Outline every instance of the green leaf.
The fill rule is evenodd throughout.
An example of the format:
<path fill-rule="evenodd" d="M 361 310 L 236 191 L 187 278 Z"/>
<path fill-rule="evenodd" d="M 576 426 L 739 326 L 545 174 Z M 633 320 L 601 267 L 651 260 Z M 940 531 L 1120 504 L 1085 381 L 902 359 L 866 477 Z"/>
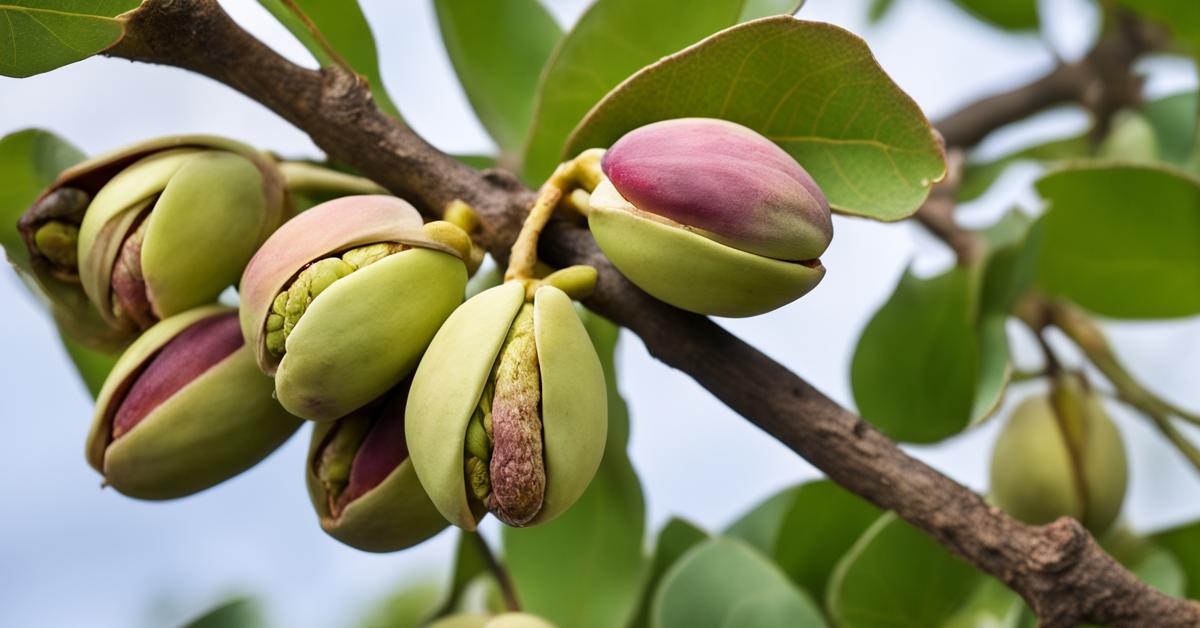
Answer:
<path fill-rule="evenodd" d="M 471 167 L 482 170 L 496 167 L 498 162 L 498 158 L 490 155 L 483 155 L 464 154 L 460 155 L 454 155 L 454 158 Z"/>
<path fill-rule="evenodd" d="M 633 620 L 630 624 L 631 628 L 648 628 L 650 624 L 650 615 L 653 598 L 664 575 L 686 552 L 708 538 L 707 532 L 685 520 L 678 518 L 671 518 L 659 533 L 649 571 L 643 585 L 642 596 Z"/>
<path fill-rule="evenodd" d="M 1041 239 L 1037 269 L 1038 282 L 1047 292 L 1067 297 L 1098 314 L 1118 318 L 1168 318 L 1200 314 L 1200 180 L 1165 167 L 1084 164 L 1045 176 L 1035 185 L 1050 206 L 1041 219 Z"/>
<path fill-rule="evenodd" d="M 957 190 L 957 198 L 961 203 L 973 200 L 985 193 L 1007 168 L 1015 163 L 1026 161 L 1035 161 L 1045 164 L 1052 164 L 1059 161 L 1088 156 L 1091 152 L 1090 140 L 1086 134 L 1062 138 L 1025 148 L 1000 158 L 988 162 L 967 161 L 962 178 Z"/>
<path fill-rule="evenodd" d="M 112 354 L 108 354 L 91 349 L 72 339 L 67 335 L 60 332 L 59 336 L 68 355 L 74 364 L 79 375 L 85 386 L 94 399 L 98 394 L 105 380 L 115 364 L 119 356 Z"/>
<path fill-rule="evenodd" d="M 868 21 L 873 25 L 881 21 L 888 13 L 894 5 L 894 0 L 871 0 L 868 10 Z"/>
<path fill-rule="evenodd" d="M 780 535 L 784 520 L 794 504 L 801 487 L 793 486 L 776 493 L 753 508 L 729 526 L 723 534 L 744 541 L 765 555 L 770 556 L 774 555 L 776 544 Z"/>
<path fill-rule="evenodd" d="M 81 151 L 66 141 L 47 131 L 35 129 L 29 129 L 15 132 L 0 138 L 0 242 L 12 263 L 23 270 L 30 271 L 30 263 L 25 244 L 16 228 L 18 220 L 33 203 L 42 191 L 52 183 L 61 171 L 83 160 L 85 156 Z"/>
<path fill-rule="evenodd" d="M 732 525 L 725 534 L 745 541 L 775 562 L 793 582 L 818 599 L 824 599 L 827 583 L 835 566 L 861 535 L 882 514 L 877 508 L 828 480 L 819 480 L 786 489 L 767 499 Z"/>
<path fill-rule="evenodd" d="M 942 625 L 960 609 L 979 585 L 983 575 L 953 555 L 949 551 L 892 514 L 880 518 L 860 539 L 839 564 L 829 587 L 827 606 L 836 623 L 844 628 L 899 627 L 923 628 Z"/>
<path fill-rule="evenodd" d="M 340 0 L 336 3 L 325 0 L 293 0 L 314 25 L 328 44 L 357 73 L 365 78 L 369 84 L 376 104 L 385 112 L 400 120 L 401 115 L 385 89 L 380 71 L 374 36 L 358 2 L 354 0 Z M 258 0 L 261 4 L 295 36 L 316 59 L 323 68 L 337 64 L 317 37 L 301 19 L 286 6 L 283 0 Z"/>
<path fill-rule="evenodd" d="M 655 121 L 683 117 L 719 117 L 746 125 L 776 142 L 800 162 L 820 185 L 832 206 L 841 212 L 883 220 L 897 220 L 912 214 L 927 197 L 931 185 L 945 174 L 944 154 L 932 128 L 916 104 L 884 73 L 862 39 L 836 26 L 776 16 L 730 28 L 638 72 L 603 98 L 571 134 L 565 153 L 575 154 L 586 148 L 608 146 L 628 131 Z"/>
<path fill-rule="evenodd" d="M 830 579 L 837 564 L 862 534 L 882 514 L 879 509 L 829 480 L 822 480 L 802 485 L 783 522 L 773 555 L 774 560 L 793 582 L 805 589 L 816 599 L 824 599 Z"/>
<path fill-rule="evenodd" d="M 977 423 L 989 417 L 998 409 L 1011 377 L 1012 369 L 1005 324 L 1017 301 L 1031 281 L 1036 258 L 1038 229 L 1032 229 L 1032 219 L 1014 208 L 995 224 L 979 233 L 988 250 L 982 264 L 978 302 L 977 327 L 980 348 L 979 374 L 971 415 L 971 423 Z"/>
<path fill-rule="evenodd" d="M 997 579 L 985 576 L 961 607 L 941 628 L 1018 628 L 1028 612 L 1024 601 L 1014 592 Z"/>
<path fill-rule="evenodd" d="M 689 0 L 597 0 L 582 16 L 556 49 L 542 76 L 536 98 L 534 119 L 526 141 L 521 173 L 528 184 L 535 185 L 547 177 L 564 157 L 563 145 L 570 132 L 596 102 L 633 72 L 708 35 L 734 24 L 740 16 L 745 0 L 710 0 L 700 3 Z"/>
<path fill-rule="evenodd" d="M 1037 30 L 1039 26 L 1039 18 L 1037 4 L 1037 0 L 953 0 L 956 4 L 977 18 L 994 26 L 1011 31 Z"/>
<path fill-rule="evenodd" d="M 856 403 L 862 416 L 894 440 L 923 443 L 936 442 L 962 430 L 970 422 L 979 370 L 979 346 L 971 318 L 971 278 L 968 269 L 954 268 L 936 277 L 921 279 L 906 270 L 893 294 L 867 325 L 858 343 L 851 367 L 851 382 Z"/>
<path fill-rule="evenodd" d="M 1178 562 L 1185 576 L 1186 588 L 1184 593 L 1188 598 L 1200 600 L 1200 520 L 1159 532 L 1149 536 L 1152 542 L 1170 552 Z"/>
<path fill-rule="evenodd" d="M 206 612 L 200 616 L 188 622 L 183 628 L 263 628 L 266 624 L 260 603 L 253 599 L 240 597 L 229 600 Z"/>
<path fill-rule="evenodd" d="M 42 191 L 54 181 L 60 172 L 84 159 L 86 155 L 66 141 L 47 131 L 31 129 L 15 132 L 0 139 L 0 243 L 26 286 L 40 301 L 44 301 L 36 282 L 30 278 L 32 271 L 26 246 L 16 228 L 18 219 L 33 203 Z M 89 392 L 95 397 L 116 360 L 116 356 L 95 351 L 84 346 L 59 332 L 63 345 Z"/>
<path fill-rule="evenodd" d="M 124 22 L 115 17 L 138 6 L 141 0 L 0 0 L 0 19 L 8 27 L 0 30 L 0 76 L 23 78 L 52 70 L 88 58 L 105 50 L 121 40 L 125 31 Z"/>
<path fill-rule="evenodd" d="M 804 0 L 745 0 L 745 4 L 742 10 L 739 21 L 743 22 L 775 15 L 793 15 L 804 5 Z"/>
<path fill-rule="evenodd" d="M 1182 167 L 1186 166 L 1193 154 L 1197 125 L 1197 112 L 1200 105 L 1197 100 L 1197 92 L 1192 91 L 1172 95 L 1149 102 L 1144 105 L 1142 112 L 1153 128 L 1162 158 L 1169 163 Z"/>
<path fill-rule="evenodd" d="M 1144 582 L 1167 595 L 1177 597 L 1184 595 L 1186 578 L 1181 562 L 1170 552 L 1162 548 L 1150 546 L 1144 549 L 1143 554 L 1125 565 Z"/>
<path fill-rule="evenodd" d="M 530 95 L 535 92 L 541 72 L 556 44 L 562 37 L 562 30 L 538 0 L 514 0 L 479 2 L 464 2 L 460 0 L 434 0 L 444 45 L 469 100 L 481 122 L 506 156 L 519 154 L 533 116 L 533 103 Z"/>
<path fill-rule="evenodd" d="M 588 312 L 584 320 L 602 362 L 609 390 L 609 431 L 606 449 L 599 471 L 581 498 L 565 513 L 549 523 L 533 528 L 503 527 L 504 553 L 525 611 L 538 615 L 557 625 L 581 628 L 604 628 L 625 624 L 631 617 L 637 600 L 644 567 L 642 550 L 645 522 L 645 507 L 641 487 L 626 452 L 629 432 L 628 410 L 616 387 L 614 356 L 619 327 Z"/>
<path fill-rule="evenodd" d="M 741 628 L 808 628 L 826 625 L 818 610 L 808 596 L 791 584 L 780 570 L 745 543 L 734 539 L 717 537 L 694 547 L 667 572 L 654 599 L 651 625 L 657 628 L 722 628 L 735 626 Z"/>

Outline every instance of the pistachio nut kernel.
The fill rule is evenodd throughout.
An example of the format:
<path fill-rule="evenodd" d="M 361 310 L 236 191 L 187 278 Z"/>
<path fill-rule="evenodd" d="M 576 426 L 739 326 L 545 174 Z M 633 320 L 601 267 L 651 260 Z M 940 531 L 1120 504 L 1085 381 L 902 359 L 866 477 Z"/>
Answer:
<path fill-rule="evenodd" d="M 250 351 L 241 338 L 236 310 L 221 306 L 207 306 L 187 311 L 159 322 L 133 342 L 117 362 L 101 390 L 87 446 L 88 462 L 105 477 L 106 484 L 129 496 L 144 499 L 168 499 L 189 495 L 224 481 L 253 466 L 280 445 L 299 427 L 301 421 L 285 412 L 272 397 L 271 381 L 259 372 Z"/>
<path fill-rule="evenodd" d="M 1033 524 L 1048 523 L 1061 516 L 1070 516 L 1080 521 L 1095 534 L 1102 534 L 1110 528 L 1119 515 L 1127 487 L 1127 464 L 1125 448 L 1119 432 L 1095 396 L 1079 391 L 1069 393 L 1068 405 L 1056 404 L 1049 396 L 1036 396 L 1021 402 L 1003 427 L 994 447 L 991 464 L 991 496 L 996 505 L 1018 519 Z M 1058 412 L 1064 412 L 1062 423 Z"/>
<path fill-rule="evenodd" d="M 309 494 L 323 530 L 343 543 L 365 551 L 388 552 L 407 548 L 428 539 L 446 527 L 447 522 L 434 507 L 418 481 L 409 461 L 404 429 L 404 410 L 410 382 L 406 380 L 379 400 L 336 421 L 318 424 L 313 432 L 308 458 L 306 477 Z"/>
<path fill-rule="evenodd" d="M 687 118 L 653 123 L 633 130 L 617 141 L 604 155 L 600 165 L 605 176 L 590 196 L 589 225 L 599 245 L 617 268 L 635 284 L 660 300 L 690 311 L 721 316 L 751 316 L 775 309 L 808 293 L 825 275 L 819 258 L 833 238 L 829 205 L 817 184 L 792 157 L 758 132 L 726 120 Z"/>
<path fill-rule="evenodd" d="M 413 467 L 437 509 L 454 525 L 472 531 L 487 511 L 510 526 L 530 526 L 550 521 L 573 504 L 586 488 L 597 470 L 607 437 L 607 398 L 603 372 L 590 340 L 567 294 L 555 287 L 543 284 L 528 300 L 523 282 L 511 281 L 473 296 L 453 313 L 438 332 L 415 373 L 407 407 L 407 439 Z"/>
<path fill-rule="evenodd" d="M 411 374 L 420 356 L 444 319 L 461 303 L 467 279 L 462 243 L 470 244 L 464 232 L 446 223 L 423 224 L 420 216 L 410 204 L 393 196 L 348 196 L 317 205 L 283 225 L 265 242 L 246 268 L 241 281 L 243 337 L 254 348 L 260 368 L 275 379 L 276 394 L 281 404 L 295 415 L 318 421 L 333 421 L 369 404 Z"/>
<path fill-rule="evenodd" d="M 518 612 L 510 612 L 492 616 L 480 613 L 460 613 L 445 617 L 429 625 L 428 628 L 555 628 L 554 625 L 539 617 L 531 614 Z"/>

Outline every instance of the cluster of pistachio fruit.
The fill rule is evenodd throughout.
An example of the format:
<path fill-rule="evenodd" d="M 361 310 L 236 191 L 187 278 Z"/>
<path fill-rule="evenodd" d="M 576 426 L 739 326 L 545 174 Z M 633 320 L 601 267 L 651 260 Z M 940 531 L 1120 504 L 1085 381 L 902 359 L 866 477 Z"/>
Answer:
<path fill-rule="evenodd" d="M 598 273 L 587 265 L 551 270 L 537 260 L 537 238 L 555 210 L 574 208 L 585 216 L 600 246 L 630 281 L 669 304 L 705 314 L 745 316 L 772 310 L 805 294 L 824 276 L 818 257 L 832 236 L 828 204 L 810 176 L 785 152 L 751 129 L 720 120 L 684 119 L 652 124 L 630 132 L 607 151 L 591 150 L 561 165 L 541 189 L 512 250 L 504 282 L 463 301 L 466 285 L 482 254 L 469 235 L 478 223 L 469 209 L 446 213 L 449 221 L 427 222 L 403 199 L 379 194 L 349 194 L 296 213 L 287 176 L 273 157 L 217 137 L 158 139 L 91 160 L 64 173 L 19 221 L 36 279 L 65 331 L 98 347 L 124 349 L 100 392 L 87 447 L 87 459 L 117 491 L 141 499 L 171 499 L 206 489 L 251 467 L 288 439 L 306 420 L 314 424 L 306 464 L 306 483 L 323 530 L 351 546 L 370 551 L 393 551 L 419 543 L 451 523 L 471 531 L 487 513 L 512 526 L 535 526 L 559 516 L 583 494 L 600 464 L 608 429 L 604 373 L 573 301 L 593 292 Z M 240 306 L 220 305 L 217 297 L 236 284 Z"/>

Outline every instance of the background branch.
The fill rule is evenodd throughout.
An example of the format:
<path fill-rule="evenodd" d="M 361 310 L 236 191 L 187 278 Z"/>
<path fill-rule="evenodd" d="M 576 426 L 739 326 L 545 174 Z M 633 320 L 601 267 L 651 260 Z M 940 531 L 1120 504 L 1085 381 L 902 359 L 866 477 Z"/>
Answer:
<path fill-rule="evenodd" d="M 597 290 L 585 305 L 639 335 L 653 356 L 689 375 L 738 413 L 814 464 L 836 482 L 882 508 L 889 509 L 983 571 L 996 576 L 1024 597 L 1046 626 L 1071 626 L 1083 621 L 1116 626 L 1194 626 L 1200 623 L 1200 604 L 1171 598 L 1147 587 L 1103 551 L 1081 525 L 1066 517 L 1044 527 L 1025 526 L 984 502 L 978 495 L 906 454 L 874 428 L 777 363 L 706 318 L 677 310 L 649 297 L 624 279 L 599 251 L 587 229 L 561 219 L 550 225 L 542 239 L 541 256 L 553 265 L 591 264 L 600 272 Z M 454 199 L 463 199 L 480 213 L 483 239 L 496 258 L 504 261 L 534 194 L 502 170 L 478 172 L 439 152 L 404 125 L 384 115 L 372 102 L 369 91 L 351 74 L 336 66 L 315 72 L 290 63 L 237 26 L 214 0 L 148 0 L 129 19 L 127 36 L 108 54 L 129 59 L 176 66 L 201 73 L 243 92 L 307 132 L 330 157 L 349 164 L 433 216 Z M 987 107 L 949 118 L 943 132 L 952 145 L 968 145 L 991 129 L 1075 93 L 1085 80 L 1072 74 L 1055 78 L 1016 97 L 993 97 Z"/>

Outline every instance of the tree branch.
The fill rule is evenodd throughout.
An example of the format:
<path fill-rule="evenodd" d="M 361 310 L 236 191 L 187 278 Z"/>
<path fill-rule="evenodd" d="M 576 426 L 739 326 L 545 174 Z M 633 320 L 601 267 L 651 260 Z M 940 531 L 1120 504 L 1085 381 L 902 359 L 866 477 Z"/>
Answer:
<path fill-rule="evenodd" d="M 799 377 L 706 318 L 680 311 L 653 299 L 625 280 L 598 250 L 588 230 L 561 219 L 550 225 L 542 239 L 541 255 L 555 265 L 590 263 L 600 272 L 597 290 L 585 305 L 639 335 L 653 356 L 687 373 L 726 404 L 821 469 L 836 482 L 882 508 L 889 509 L 983 571 L 998 577 L 1026 599 L 1046 626 L 1071 626 L 1084 621 L 1116 626 L 1194 626 L 1200 623 L 1200 604 L 1167 597 L 1143 584 L 1103 551 L 1077 521 L 1065 518 L 1043 527 L 1025 526 L 985 503 L 978 495 L 906 454 L 866 422 L 829 399 Z M 308 71 L 287 61 L 237 26 L 214 0 L 148 0 L 130 17 L 126 36 L 109 55 L 190 69 L 224 83 L 265 105 L 306 132 L 330 157 L 349 164 L 434 216 L 451 200 L 462 199 L 478 210 L 483 226 L 482 239 L 496 257 L 505 259 L 534 194 L 502 171 L 477 172 L 434 149 L 415 133 L 376 109 L 366 85 L 339 67 Z M 971 137 L 964 123 L 949 133 Z"/>

